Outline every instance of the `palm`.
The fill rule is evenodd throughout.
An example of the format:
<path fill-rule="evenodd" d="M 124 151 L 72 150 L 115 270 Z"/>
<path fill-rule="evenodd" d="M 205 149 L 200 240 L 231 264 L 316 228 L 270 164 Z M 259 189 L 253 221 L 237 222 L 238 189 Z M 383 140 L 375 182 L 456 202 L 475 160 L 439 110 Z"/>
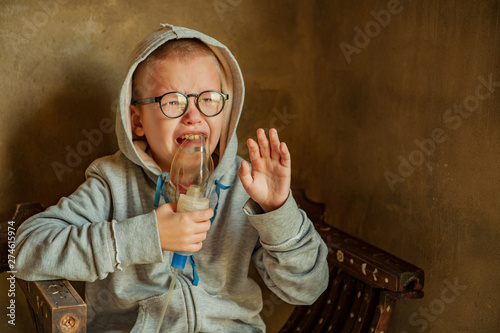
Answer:
<path fill-rule="evenodd" d="M 251 172 L 247 162 L 243 162 L 239 174 L 244 187 L 252 199 L 258 203 L 266 212 L 279 208 L 286 200 L 288 196 L 290 188 L 291 170 L 291 160 L 289 152 L 285 143 L 280 143 L 277 132 L 274 128 L 269 131 L 269 142 L 267 139 L 264 130 L 260 129 L 257 132 L 258 143 L 251 139 L 247 141 L 250 159 L 252 166 Z"/>

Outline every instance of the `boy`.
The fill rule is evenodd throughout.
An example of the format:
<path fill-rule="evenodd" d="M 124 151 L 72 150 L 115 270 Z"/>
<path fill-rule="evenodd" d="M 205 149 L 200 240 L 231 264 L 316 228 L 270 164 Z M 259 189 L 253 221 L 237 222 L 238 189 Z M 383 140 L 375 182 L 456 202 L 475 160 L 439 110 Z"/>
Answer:
<path fill-rule="evenodd" d="M 88 306 L 88 332 L 155 332 L 173 273 L 171 265 L 172 251 L 193 252 L 197 263 L 180 271 L 161 328 L 164 332 L 220 331 L 229 332 L 264 332 L 265 327 L 259 313 L 262 308 L 261 290 L 247 274 L 252 259 L 267 286 L 282 299 L 292 304 L 310 304 L 325 290 L 328 279 L 327 249 L 303 211 L 299 210 L 290 193 L 290 155 L 285 144 L 280 142 L 275 130 L 270 131 L 268 140 L 263 130 L 257 130 L 258 143 L 252 140 L 247 141 L 252 168 L 236 154 L 237 147 L 236 128 L 243 103 L 244 86 L 238 64 L 226 47 L 210 37 L 189 29 L 165 25 L 139 44 L 122 88 L 116 127 L 120 151 L 114 155 L 98 159 L 86 171 L 87 180 L 68 198 L 62 198 L 58 204 L 24 223 L 18 232 L 17 259 L 18 277 L 28 280 L 67 278 L 86 281 L 85 299 Z M 210 207 L 217 207 L 216 214 L 212 209 L 178 214 L 174 203 L 163 203 L 157 209 L 153 206 L 156 186 L 162 173 L 168 172 L 175 152 L 183 140 L 199 134 L 207 136 L 216 168 L 211 178 L 214 189 L 210 198 Z"/>

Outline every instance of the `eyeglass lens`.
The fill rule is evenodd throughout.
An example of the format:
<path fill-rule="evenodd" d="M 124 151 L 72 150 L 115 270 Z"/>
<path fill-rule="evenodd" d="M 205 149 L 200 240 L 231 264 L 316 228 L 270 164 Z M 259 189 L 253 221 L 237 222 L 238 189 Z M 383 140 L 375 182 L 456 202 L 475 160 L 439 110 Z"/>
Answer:
<path fill-rule="evenodd" d="M 169 93 L 163 96 L 160 102 L 161 109 L 167 116 L 172 117 L 177 117 L 183 114 L 187 107 L 188 103 L 188 99 L 183 95 L 179 93 L 173 92 L 174 93 Z M 197 99 L 197 103 L 199 110 L 207 116 L 211 116 L 215 115 L 221 111 L 224 105 L 224 101 L 222 95 L 216 92 L 207 91 L 199 95 Z"/>

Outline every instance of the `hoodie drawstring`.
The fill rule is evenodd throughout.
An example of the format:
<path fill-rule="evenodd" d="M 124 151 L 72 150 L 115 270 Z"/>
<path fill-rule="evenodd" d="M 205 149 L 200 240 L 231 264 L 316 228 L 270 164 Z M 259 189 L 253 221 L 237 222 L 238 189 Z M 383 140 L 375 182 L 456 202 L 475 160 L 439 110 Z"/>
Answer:
<path fill-rule="evenodd" d="M 212 224 L 216 216 L 219 202 L 220 194 L 220 190 L 226 190 L 230 189 L 233 185 L 232 184 L 227 186 L 220 183 L 219 180 L 215 180 L 217 200 L 216 204 L 214 208 L 214 214 L 212 218 L 210 220 Z"/>
<path fill-rule="evenodd" d="M 156 191 L 155 196 L 154 203 L 154 207 L 157 208 L 159 207 L 159 203 L 161 194 L 163 194 L 164 199 L 165 203 L 169 203 L 168 197 L 167 197 L 165 189 L 165 183 L 169 180 L 169 176 L 167 172 L 163 172 L 165 173 L 160 174 L 157 181 Z"/>

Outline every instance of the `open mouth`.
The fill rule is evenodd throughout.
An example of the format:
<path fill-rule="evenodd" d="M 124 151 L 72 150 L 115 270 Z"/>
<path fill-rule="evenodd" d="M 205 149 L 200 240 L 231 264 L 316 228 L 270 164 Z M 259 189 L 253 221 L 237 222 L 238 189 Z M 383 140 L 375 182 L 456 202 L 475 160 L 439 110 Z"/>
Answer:
<path fill-rule="evenodd" d="M 184 134 L 186 135 L 182 135 L 176 139 L 177 143 L 182 144 L 185 140 L 189 140 L 200 139 L 198 138 L 205 136 L 202 134 Z"/>

